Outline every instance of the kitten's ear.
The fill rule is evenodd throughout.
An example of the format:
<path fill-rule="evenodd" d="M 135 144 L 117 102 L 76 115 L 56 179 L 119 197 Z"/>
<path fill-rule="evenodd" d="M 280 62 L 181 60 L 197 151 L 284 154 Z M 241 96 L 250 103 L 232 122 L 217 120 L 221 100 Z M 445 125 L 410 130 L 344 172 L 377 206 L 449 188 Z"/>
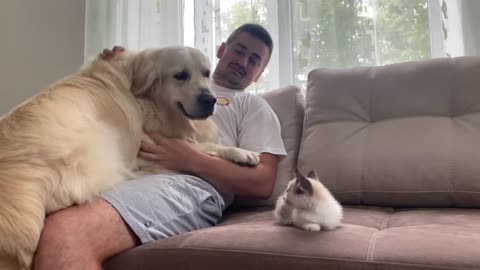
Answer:
<path fill-rule="evenodd" d="M 310 171 L 307 175 L 308 178 L 314 179 L 318 180 L 319 179 L 316 173 L 314 172 L 316 171 L 311 170 L 313 171 Z"/>
<path fill-rule="evenodd" d="M 295 171 L 296 177 L 295 175 L 297 182 L 298 182 L 300 178 L 304 177 L 303 176 L 298 169 L 295 169 Z"/>
<path fill-rule="evenodd" d="M 312 195 L 313 193 L 313 188 L 312 184 L 309 179 L 308 179 L 299 172 L 297 168 L 296 172 L 296 176 L 297 188 L 299 192 L 300 193 L 304 193 L 308 195 Z"/>

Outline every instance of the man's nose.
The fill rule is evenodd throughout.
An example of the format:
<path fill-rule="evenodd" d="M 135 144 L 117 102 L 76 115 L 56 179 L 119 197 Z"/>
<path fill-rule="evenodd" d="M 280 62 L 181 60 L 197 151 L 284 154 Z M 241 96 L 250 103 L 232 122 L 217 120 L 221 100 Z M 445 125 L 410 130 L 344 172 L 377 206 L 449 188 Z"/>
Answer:
<path fill-rule="evenodd" d="M 239 65 L 240 65 L 245 68 L 247 67 L 248 63 L 248 57 L 246 56 L 241 56 L 238 60 Z"/>

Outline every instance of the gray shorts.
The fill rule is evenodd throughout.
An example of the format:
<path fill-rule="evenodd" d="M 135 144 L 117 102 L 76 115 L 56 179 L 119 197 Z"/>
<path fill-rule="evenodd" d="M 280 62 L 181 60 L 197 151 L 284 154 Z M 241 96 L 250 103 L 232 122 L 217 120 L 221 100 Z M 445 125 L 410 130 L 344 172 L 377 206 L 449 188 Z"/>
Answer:
<path fill-rule="evenodd" d="M 119 184 L 112 189 L 99 195 L 110 203 L 119 213 L 123 219 L 130 227 L 140 240 L 144 243 L 212 226 L 218 223 L 226 206 L 221 196 L 210 184 L 198 177 L 176 173 L 168 172 L 163 174 L 146 176 Z"/>

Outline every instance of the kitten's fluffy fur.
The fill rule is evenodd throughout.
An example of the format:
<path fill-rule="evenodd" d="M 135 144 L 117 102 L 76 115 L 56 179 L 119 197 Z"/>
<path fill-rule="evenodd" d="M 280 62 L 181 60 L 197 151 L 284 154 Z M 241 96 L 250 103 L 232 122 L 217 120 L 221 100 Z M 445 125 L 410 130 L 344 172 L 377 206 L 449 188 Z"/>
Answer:
<path fill-rule="evenodd" d="M 309 231 L 331 230 L 336 228 L 341 225 L 341 220 L 343 216 L 343 212 L 341 206 L 323 184 L 317 181 L 304 176 L 297 170 L 296 173 L 296 178 L 290 181 L 286 190 L 278 199 L 274 213 L 277 222 L 286 225 L 292 225 L 301 229 Z M 309 176 L 313 173 L 312 171 Z"/>

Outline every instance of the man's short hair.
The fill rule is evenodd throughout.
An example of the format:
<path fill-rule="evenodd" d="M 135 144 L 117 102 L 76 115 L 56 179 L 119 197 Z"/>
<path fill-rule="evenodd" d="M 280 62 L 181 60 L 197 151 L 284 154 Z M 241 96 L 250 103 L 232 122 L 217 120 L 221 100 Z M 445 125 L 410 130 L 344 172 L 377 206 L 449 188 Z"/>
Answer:
<path fill-rule="evenodd" d="M 261 41 L 268 47 L 269 51 L 269 56 L 271 56 L 273 49 L 273 41 L 268 31 L 262 26 L 258 24 L 252 23 L 247 23 L 242 25 L 232 32 L 228 38 L 227 39 L 226 44 L 230 44 L 236 37 L 239 33 L 245 32 L 260 40 Z"/>

